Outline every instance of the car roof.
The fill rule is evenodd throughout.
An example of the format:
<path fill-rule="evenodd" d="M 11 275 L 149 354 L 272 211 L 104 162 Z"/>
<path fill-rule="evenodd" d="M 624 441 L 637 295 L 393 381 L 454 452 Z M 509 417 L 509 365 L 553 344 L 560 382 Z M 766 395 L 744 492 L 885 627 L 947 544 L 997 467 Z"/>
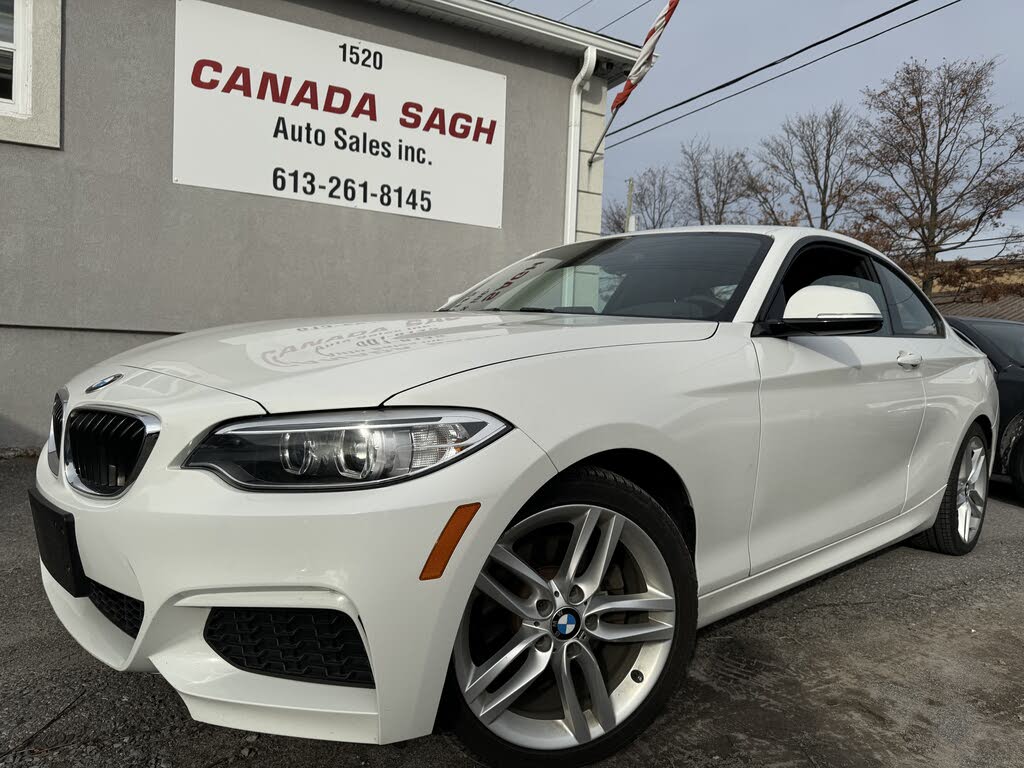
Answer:
<path fill-rule="evenodd" d="M 818 228 L 797 226 L 759 225 L 703 225 L 638 231 L 629 233 L 619 233 L 608 235 L 603 238 L 640 237 L 664 234 L 687 233 L 721 233 L 754 234 L 766 236 L 792 244 L 807 237 L 820 237 L 855 246 L 864 249 L 891 262 L 888 256 L 863 242 L 839 233 Z"/>
<path fill-rule="evenodd" d="M 627 233 L 618 233 L 618 235 L 637 236 L 671 233 L 694 232 L 729 232 L 762 234 L 769 235 L 774 232 L 782 230 L 803 230 L 825 232 L 821 230 L 815 230 L 803 227 L 789 227 L 770 225 L 695 225 L 691 226 L 645 230 Z"/>

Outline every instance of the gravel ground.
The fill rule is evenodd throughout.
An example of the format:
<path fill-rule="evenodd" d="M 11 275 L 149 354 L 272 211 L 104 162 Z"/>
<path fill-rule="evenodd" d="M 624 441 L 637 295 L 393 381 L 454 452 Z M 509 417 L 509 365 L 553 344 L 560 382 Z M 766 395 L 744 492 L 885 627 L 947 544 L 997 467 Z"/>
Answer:
<path fill-rule="evenodd" d="M 897 546 L 701 632 L 690 676 L 655 725 L 612 762 L 617 766 L 768 766 L 777 767 L 945 766 L 1024 767 L 1024 510 L 1012 504 L 1008 489 L 997 485 L 980 544 L 972 556 L 957 559 Z M 157 676 L 113 673 L 79 648 L 63 630 L 47 604 L 39 579 L 34 539 L 25 491 L 32 479 L 32 462 L 22 459 L 0 460 L 0 627 L 0 765 L 120 767 L 314 766 L 473 766 L 447 735 L 384 747 L 354 746 L 252 734 L 194 723 L 173 691 Z"/>

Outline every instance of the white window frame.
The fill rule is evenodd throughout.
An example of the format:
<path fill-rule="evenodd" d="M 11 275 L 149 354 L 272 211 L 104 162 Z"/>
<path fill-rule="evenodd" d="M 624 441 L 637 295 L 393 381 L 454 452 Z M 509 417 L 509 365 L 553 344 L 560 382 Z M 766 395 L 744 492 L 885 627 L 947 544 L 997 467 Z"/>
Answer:
<path fill-rule="evenodd" d="M 0 99 L 0 115 L 20 117 L 27 117 L 31 115 L 32 36 L 32 0 L 14 0 L 14 22 L 13 27 L 14 44 L 0 40 L 0 50 L 13 52 L 12 100 Z"/>

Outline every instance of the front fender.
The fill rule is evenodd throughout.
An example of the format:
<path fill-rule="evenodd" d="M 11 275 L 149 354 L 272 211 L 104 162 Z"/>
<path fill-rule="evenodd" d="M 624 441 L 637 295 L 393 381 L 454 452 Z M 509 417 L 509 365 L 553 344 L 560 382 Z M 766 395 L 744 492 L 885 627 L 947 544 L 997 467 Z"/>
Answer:
<path fill-rule="evenodd" d="M 699 342 L 654 343 L 540 356 L 480 368 L 416 387 L 387 400 L 389 406 L 456 406 L 482 409 L 501 416 L 519 428 L 544 450 L 559 471 L 598 453 L 616 449 L 638 449 L 655 455 L 669 464 L 684 481 L 697 521 L 697 571 L 702 594 L 749 575 L 749 556 L 745 539 L 749 528 L 760 435 L 759 375 L 747 325 L 725 323 L 713 338 Z"/>

